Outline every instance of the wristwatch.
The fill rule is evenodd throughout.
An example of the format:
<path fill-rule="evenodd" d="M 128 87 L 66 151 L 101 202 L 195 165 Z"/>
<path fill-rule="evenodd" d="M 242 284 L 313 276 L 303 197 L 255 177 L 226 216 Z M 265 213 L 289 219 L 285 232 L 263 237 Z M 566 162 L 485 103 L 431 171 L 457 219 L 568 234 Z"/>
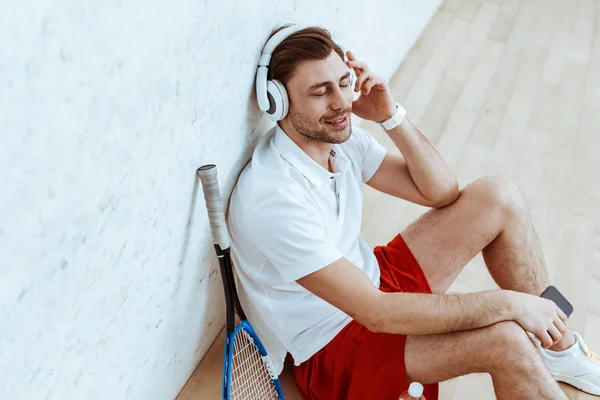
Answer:
<path fill-rule="evenodd" d="M 396 111 L 394 115 L 390 118 L 380 123 L 383 128 L 387 131 L 391 130 L 397 126 L 402 124 L 404 118 L 407 112 L 397 101 L 396 104 Z"/>

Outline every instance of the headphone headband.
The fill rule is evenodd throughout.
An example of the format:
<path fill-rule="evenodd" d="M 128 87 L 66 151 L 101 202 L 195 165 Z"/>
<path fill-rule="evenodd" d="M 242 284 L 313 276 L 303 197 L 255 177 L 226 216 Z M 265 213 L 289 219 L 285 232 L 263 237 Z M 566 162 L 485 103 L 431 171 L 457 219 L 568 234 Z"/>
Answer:
<path fill-rule="evenodd" d="M 288 37 L 297 32 L 301 30 L 309 27 L 308 25 L 304 26 L 305 25 L 286 24 L 282 29 L 270 38 L 264 46 L 261 55 L 261 59 L 266 55 L 271 56 L 276 47 Z M 270 65 L 267 61 L 266 66 Z M 259 67 L 261 64 L 259 61 Z"/>

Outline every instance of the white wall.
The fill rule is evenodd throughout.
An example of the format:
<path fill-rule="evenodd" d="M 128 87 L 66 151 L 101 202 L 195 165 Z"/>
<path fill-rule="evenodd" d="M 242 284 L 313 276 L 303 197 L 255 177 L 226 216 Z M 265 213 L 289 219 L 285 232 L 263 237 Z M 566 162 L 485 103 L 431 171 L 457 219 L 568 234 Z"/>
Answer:
<path fill-rule="evenodd" d="M 0 399 L 173 399 L 224 324 L 222 289 L 209 235 L 202 194 L 195 177 L 197 167 L 208 162 L 218 163 L 222 191 L 227 197 L 256 140 L 273 124 L 259 112 L 254 95 L 254 76 L 260 48 L 272 30 L 289 21 L 324 26 L 378 74 L 389 79 L 438 6 L 441 0 L 406 0 L 325 2 L 266 0 L 259 1 L 167 0 L 25 0 L 0 3 L 0 200 Z"/>

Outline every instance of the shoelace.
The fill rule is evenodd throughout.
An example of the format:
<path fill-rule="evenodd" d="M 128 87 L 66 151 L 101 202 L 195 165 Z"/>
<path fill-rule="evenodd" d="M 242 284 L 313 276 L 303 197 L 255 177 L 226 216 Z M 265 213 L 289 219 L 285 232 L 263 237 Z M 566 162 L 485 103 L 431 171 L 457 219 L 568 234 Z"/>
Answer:
<path fill-rule="evenodd" d="M 586 356 L 597 363 L 599 363 L 600 365 L 600 357 L 593 352 L 589 347 L 588 350 L 586 354 Z"/>

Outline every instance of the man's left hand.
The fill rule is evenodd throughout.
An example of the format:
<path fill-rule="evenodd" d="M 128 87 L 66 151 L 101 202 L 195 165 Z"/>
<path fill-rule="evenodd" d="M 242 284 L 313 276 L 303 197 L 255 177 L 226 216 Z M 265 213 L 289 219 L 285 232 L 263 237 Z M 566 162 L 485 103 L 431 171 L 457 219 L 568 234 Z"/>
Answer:
<path fill-rule="evenodd" d="M 360 118 L 380 123 L 389 118 L 396 112 L 395 101 L 387 82 L 370 71 L 367 65 L 363 62 L 358 61 L 351 51 L 347 51 L 346 55 L 348 59 L 347 66 L 354 69 L 357 79 L 353 90 L 357 92 L 361 90 L 361 95 L 357 100 L 353 101 L 352 108 L 352 112 Z"/>

